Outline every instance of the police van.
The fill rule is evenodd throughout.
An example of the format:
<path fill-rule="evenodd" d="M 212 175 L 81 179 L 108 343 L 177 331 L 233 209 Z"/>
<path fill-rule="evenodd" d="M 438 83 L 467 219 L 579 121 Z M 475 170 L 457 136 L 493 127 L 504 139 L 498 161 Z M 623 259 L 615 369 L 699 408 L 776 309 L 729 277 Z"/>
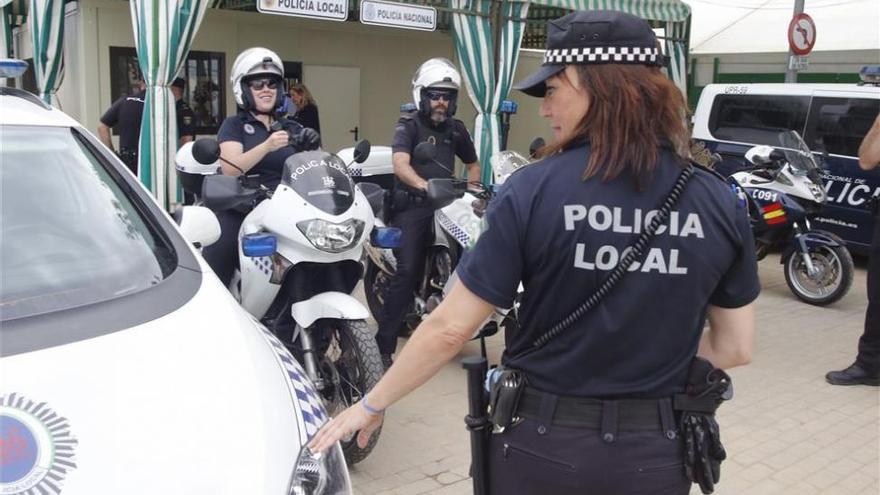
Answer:
<path fill-rule="evenodd" d="M 715 168 L 726 177 L 747 164 L 744 153 L 755 145 L 768 145 L 778 147 L 777 136 L 780 130 L 796 130 L 814 153 L 823 169 L 823 177 L 828 198 L 823 214 L 814 220 L 816 228 L 832 232 L 844 239 L 851 250 L 865 253 L 870 245 L 873 221 L 869 208 L 872 196 L 880 196 L 880 171 L 863 171 L 858 164 L 858 147 L 880 111 L 879 66 L 862 70 L 863 84 L 711 84 L 703 89 L 693 120 L 693 138 L 721 156 L 722 160 Z"/>

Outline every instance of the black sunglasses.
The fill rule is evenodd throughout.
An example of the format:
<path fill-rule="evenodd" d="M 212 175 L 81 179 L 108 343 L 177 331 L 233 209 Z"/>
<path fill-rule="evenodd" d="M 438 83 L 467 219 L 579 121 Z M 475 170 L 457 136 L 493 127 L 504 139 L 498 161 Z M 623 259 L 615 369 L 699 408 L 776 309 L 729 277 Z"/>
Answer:
<path fill-rule="evenodd" d="M 255 90 L 260 90 L 267 86 L 270 89 L 276 89 L 278 85 L 278 81 L 273 79 L 256 79 L 248 82 L 250 89 Z"/>
<path fill-rule="evenodd" d="M 449 102 L 453 100 L 456 96 L 454 92 L 442 91 L 427 91 L 426 95 L 430 101 L 436 101 L 443 100 Z"/>

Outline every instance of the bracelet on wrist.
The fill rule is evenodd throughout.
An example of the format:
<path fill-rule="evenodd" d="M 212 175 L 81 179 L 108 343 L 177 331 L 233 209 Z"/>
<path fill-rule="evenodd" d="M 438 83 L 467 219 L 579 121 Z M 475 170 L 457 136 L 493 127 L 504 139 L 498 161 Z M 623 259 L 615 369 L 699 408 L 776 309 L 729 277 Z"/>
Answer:
<path fill-rule="evenodd" d="M 378 415 L 383 413 L 385 409 L 377 409 L 370 406 L 367 402 L 367 396 L 365 395 L 360 402 L 365 410 L 370 414 L 373 415 Z"/>

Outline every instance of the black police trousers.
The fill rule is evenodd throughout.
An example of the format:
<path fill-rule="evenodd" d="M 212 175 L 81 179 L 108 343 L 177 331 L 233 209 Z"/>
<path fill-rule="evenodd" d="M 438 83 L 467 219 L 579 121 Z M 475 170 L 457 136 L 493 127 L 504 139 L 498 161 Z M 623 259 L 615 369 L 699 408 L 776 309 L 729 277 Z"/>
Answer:
<path fill-rule="evenodd" d="M 400 247 L 394 250 L 396 261 L 396 271 L 387 286 L 382 313 L 381 315 L 375 315 L 378 321 L 378 330 L 376 339 L 380 354 L 393 354 L 396 349 L 398 332 L 404 316 L 412 304 L 415 290 L 423 270 L 434 214 L 434 210 L 430 207 L 416 206 L 395 213 L 390 222 L 390 226 L 401 229 Z"/>
<path fill-rule="evenodd" d="M 520 423 L 507 429 L 503 433 L 491 435 L 489 450 L 489 493 L 495 495 L 575 495 L 595 494 L 600 495 L 688 495 L 691 484 L 683 467 L 683 442 L 680 436 L 670 439 L 659 428 L 655 431 L 618 431 L 611 442 L 608 436 L 596 429 L 564 427 L 556 425 L 540 428 L 537 420 L 525 419 Z"/>
<path fill-rule="evenodd" d="M 867 277 L 867 288 L 868 306 L 866 312 L 864 331 L 859 340 L 857 362 L 866 372 L 873 374 L 880 373 L 880 215 L 875 215 L 874 222 L 874 229 L 869 257 L 869 263 Z"/>
<path fill-rule="evenodd" d="M 238 252 L 238 234 L 246 214 L 235 210 L 215 211 L 221 230 L 221 236 L 215 243 L 203 248 L 202 255 L 205 260 L 225 286 L 228 286 L 239 263 Z"/>

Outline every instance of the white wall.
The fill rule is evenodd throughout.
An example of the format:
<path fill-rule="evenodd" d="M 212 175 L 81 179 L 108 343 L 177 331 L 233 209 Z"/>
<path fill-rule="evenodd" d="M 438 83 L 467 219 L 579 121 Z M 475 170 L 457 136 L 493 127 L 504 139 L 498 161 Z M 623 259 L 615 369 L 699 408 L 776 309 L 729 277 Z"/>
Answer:
<path fill-rule="evenodd" d="M 783 73 L 787 71 L 788 53 L 728 53 L 710 54 L 702 53 L 697 55 L 692 55 L 690 59 L 697 59 L 695 86 L 704 86 L 712 82 L 714 57 L 720 58 L 719 73 Z M 814 52 L 809 55 L 809 67 L 804 73 L 850 73 L 857 74 L 863 65 L 880 63 L 880 49 L 874 50 L 858 50 Z"/>

